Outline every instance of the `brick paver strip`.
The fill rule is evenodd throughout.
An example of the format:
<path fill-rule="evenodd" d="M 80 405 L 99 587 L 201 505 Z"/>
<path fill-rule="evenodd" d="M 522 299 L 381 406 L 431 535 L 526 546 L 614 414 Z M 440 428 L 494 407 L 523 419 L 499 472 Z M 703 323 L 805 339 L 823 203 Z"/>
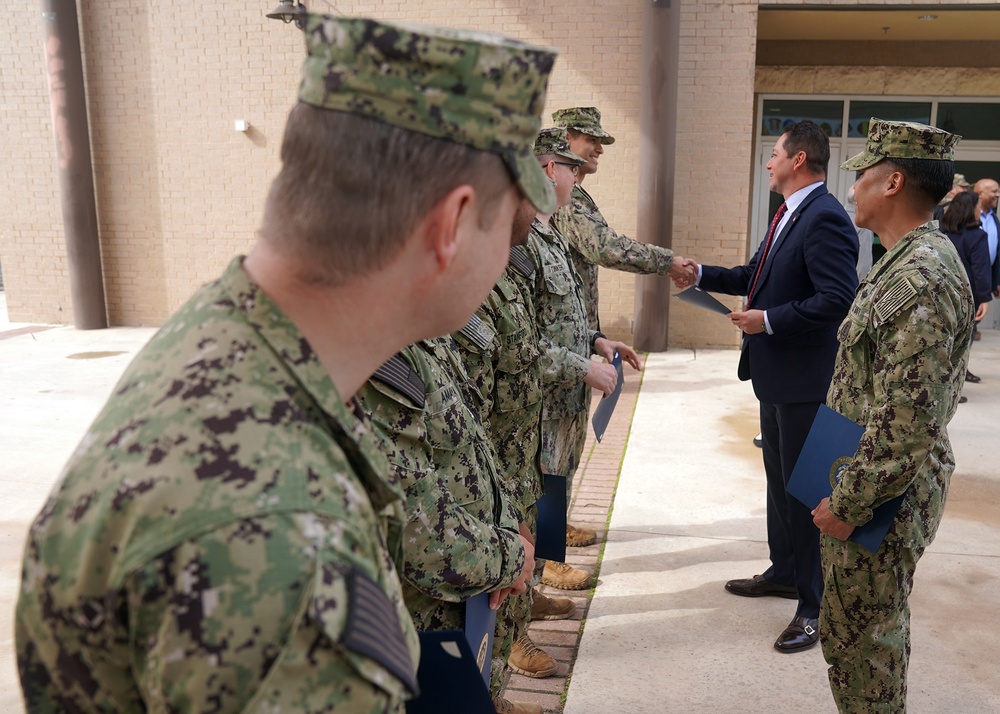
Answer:
<path fill-rule="evenodd" d="M 634 412 L 637 395 L 641 386 L 642 374 L 626 370 L 625 383 L 613 416 L 601 443 L 597 443 L 590 427 L 581 466 L 575 475 L 569 517 L 570 524 L 597 529 L 598 541 L 594 546 L 568 549 L 567 563 L 598 573 L 608 523 Z M 567 689 L 594 591 L 569 592 L 541 585 L 541 591 L 551 597 L 570 597 L 578 607 L 572 619 L 560 621 L 540 621 L 529 624 L 529 632 L 534 642 L 560 662 L 560 672 L 550 678 L 536 679 L 516 674 L 510 676 L 503 695 L 509 700 L 539 703 L 547 714 L 561 714 L 564 707 L 563 696 Z M 599 401 L 595 397 L 591 405 L 591 416 Z"/>

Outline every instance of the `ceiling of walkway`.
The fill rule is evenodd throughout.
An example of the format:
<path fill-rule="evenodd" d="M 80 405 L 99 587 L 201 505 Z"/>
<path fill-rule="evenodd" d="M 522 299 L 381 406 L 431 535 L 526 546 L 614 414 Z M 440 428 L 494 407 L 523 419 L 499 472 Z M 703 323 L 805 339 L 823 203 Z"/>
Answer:
<path fill-rule="evenodd" d="M 917 41 L 950 41 L 997 40 L 1000 36 L 1000 6 L 993 4 L 989 6 L 967 6 L 961 9 L 943 9 L 939 6 L 911 6 L 899 9 L 783 9 L 762 7 L 759 13 L 758 39 L 766 41 L 801 40 L 834 41 L 838 40 Z"/>

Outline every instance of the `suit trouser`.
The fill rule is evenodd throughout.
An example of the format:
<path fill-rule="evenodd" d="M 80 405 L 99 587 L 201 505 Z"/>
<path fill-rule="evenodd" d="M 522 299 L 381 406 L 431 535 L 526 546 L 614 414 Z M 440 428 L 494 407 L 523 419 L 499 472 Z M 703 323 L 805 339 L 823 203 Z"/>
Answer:
<path fill-rule="evenodd" d="M 771 565 L 763 575 L 767 580 L 784 585 L 794 585 L 798 592 L 798 606 L 795 617 L 818 618 L 823 589 L 823 582 L 819 546 L 819 531 L 814 524 L 810 509 L 786 492 L 786 486 L 820 404 L 813 402 L 774 405 L 760 402 L 760 422 L 763 444 L 762 449 L 767 485 L 767 532 Z"/>
<path fill-rule="evenodd" d="M 901 714 L 906 711 L 906 677 L 910 647 L 910 613 L 908 601 L 916 565 L 924 550 L 905 546 L 891 531 L 877 552 L 873 554 L 852 541 L 842 542 L 827 536 L 822 536 L 822 558 L 826 580 L 820 624 L 822 650 L 829 667 L 828 674 L 832 692 L 840 714 Z"/>

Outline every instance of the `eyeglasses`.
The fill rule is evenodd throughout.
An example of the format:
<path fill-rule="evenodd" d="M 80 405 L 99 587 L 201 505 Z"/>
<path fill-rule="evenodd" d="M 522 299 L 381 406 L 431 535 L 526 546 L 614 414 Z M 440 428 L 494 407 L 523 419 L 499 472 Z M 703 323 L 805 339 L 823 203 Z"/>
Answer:
<path fill-rule="evenodd" d="M 574 163 L 557 161 L 553 161 L 552 163 L 571 167 L 572 173 L 575 176 L 577 176 L 579 171 L 579 165 Z"/>

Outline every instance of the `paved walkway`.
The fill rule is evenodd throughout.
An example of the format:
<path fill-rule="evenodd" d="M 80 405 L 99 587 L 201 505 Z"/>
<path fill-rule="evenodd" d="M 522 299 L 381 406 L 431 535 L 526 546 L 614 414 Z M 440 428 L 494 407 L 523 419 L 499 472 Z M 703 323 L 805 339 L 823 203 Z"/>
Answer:
<path fill-rule="evenodd" d="M 752 712 L 835 714 L 826 679 L 826 666 L 819 648 L 791 655 L 775 652 L 772 642 L 795 613 L 791 600 L 736 598 L 723 590 L 725 580 L 761 573 L 767 566 L 763 475 L 759 452 L 750 442 L 757 431 L 757 404 L 749 385 L 735 380 L 738 352 L 677 350 L 648 357 L 630 428 L 600 566 L 600 579 L 590 601 L 577 607 L 583 621 L 575 643 L 569 638 L 575 623 L 566 622 L 557 647 L 547 648 L 570 667 L 568 690 L 561 690 L 562 677 L 547 690 L 543 680 L 512 677 L 507 698 L 539 701 L 549 713 L 600 714 L 605 712 L 710 714 Z M 949 429 L 957 462 L 944 521 L 937 539 L 920 562 L 911 599 L 913 642 L 909 682 L 909 714 L 980 714 L 1000 711 L 1000 647 L 1000 623 L 994 615 L 1000 607 L 1000 475 L 997 431 L 1000 426 L 1000 333 L 989 329 L 974 346 L 971 367 L 984 381 L 964 388 L 970 402 L 961 406 Z M 626 446 L 606 442 L 592 449 L 590 467 L 598 454 L 613 463 Z M 551 624 L 532 625 L 537 642 L 544 642 Z M 589 511 L 596 523 L 601 514 Z"/>
<path fill-rule="evenodd" d="M 766 565 L 762 474 L 759 451 L 750 443 L 757 430 L 756 404 L 749 386 L 735 380 L 737 352 L 678 350 L 650 356 L 642 376 L 626 371 L 626 386 L 603 444 L 588 444 L 571 508 L 571 522 L 596 527 L 606 541 L 571 553 L 571 562 L 584 568 L 600 567 L 598 586 L 591 592 L 576 593 L 576 619 L 532 624 L 532 637 L 561 662 L 566 675 L 540 680 L 514 676 L 508 685 L 508 698 L 538 700 L 549 713 L 602 714 L 606 712 L 720 714 L 742 711 L 834 713 L 820 650 L 782 656 L 770 645 L 793 614 L 790 600 L 734 598 L 721 589 L 725 580 L 761 572 Z M 1000 620 L 1000 474 L 996 432 L 1000 423 L 1000 332 L 989 330 L 973 350 L 972 367 L 984 383 L 965 387 L 970 403 L 962 405 L 950 429 L 958 464 L 942 529 L 918 569 L 912 605 L 914 650 L 911 663 L 909 714 L 977 714 L 1000 711 Z M 22 712 L 13 655 L 12 620 L 24 535 L 63 465 L 120 374 L 153 329 L 121 328 L 84 332 L 65 327 L 7 324 L 0 319 L 0 578 L 0 712 Z"/>

